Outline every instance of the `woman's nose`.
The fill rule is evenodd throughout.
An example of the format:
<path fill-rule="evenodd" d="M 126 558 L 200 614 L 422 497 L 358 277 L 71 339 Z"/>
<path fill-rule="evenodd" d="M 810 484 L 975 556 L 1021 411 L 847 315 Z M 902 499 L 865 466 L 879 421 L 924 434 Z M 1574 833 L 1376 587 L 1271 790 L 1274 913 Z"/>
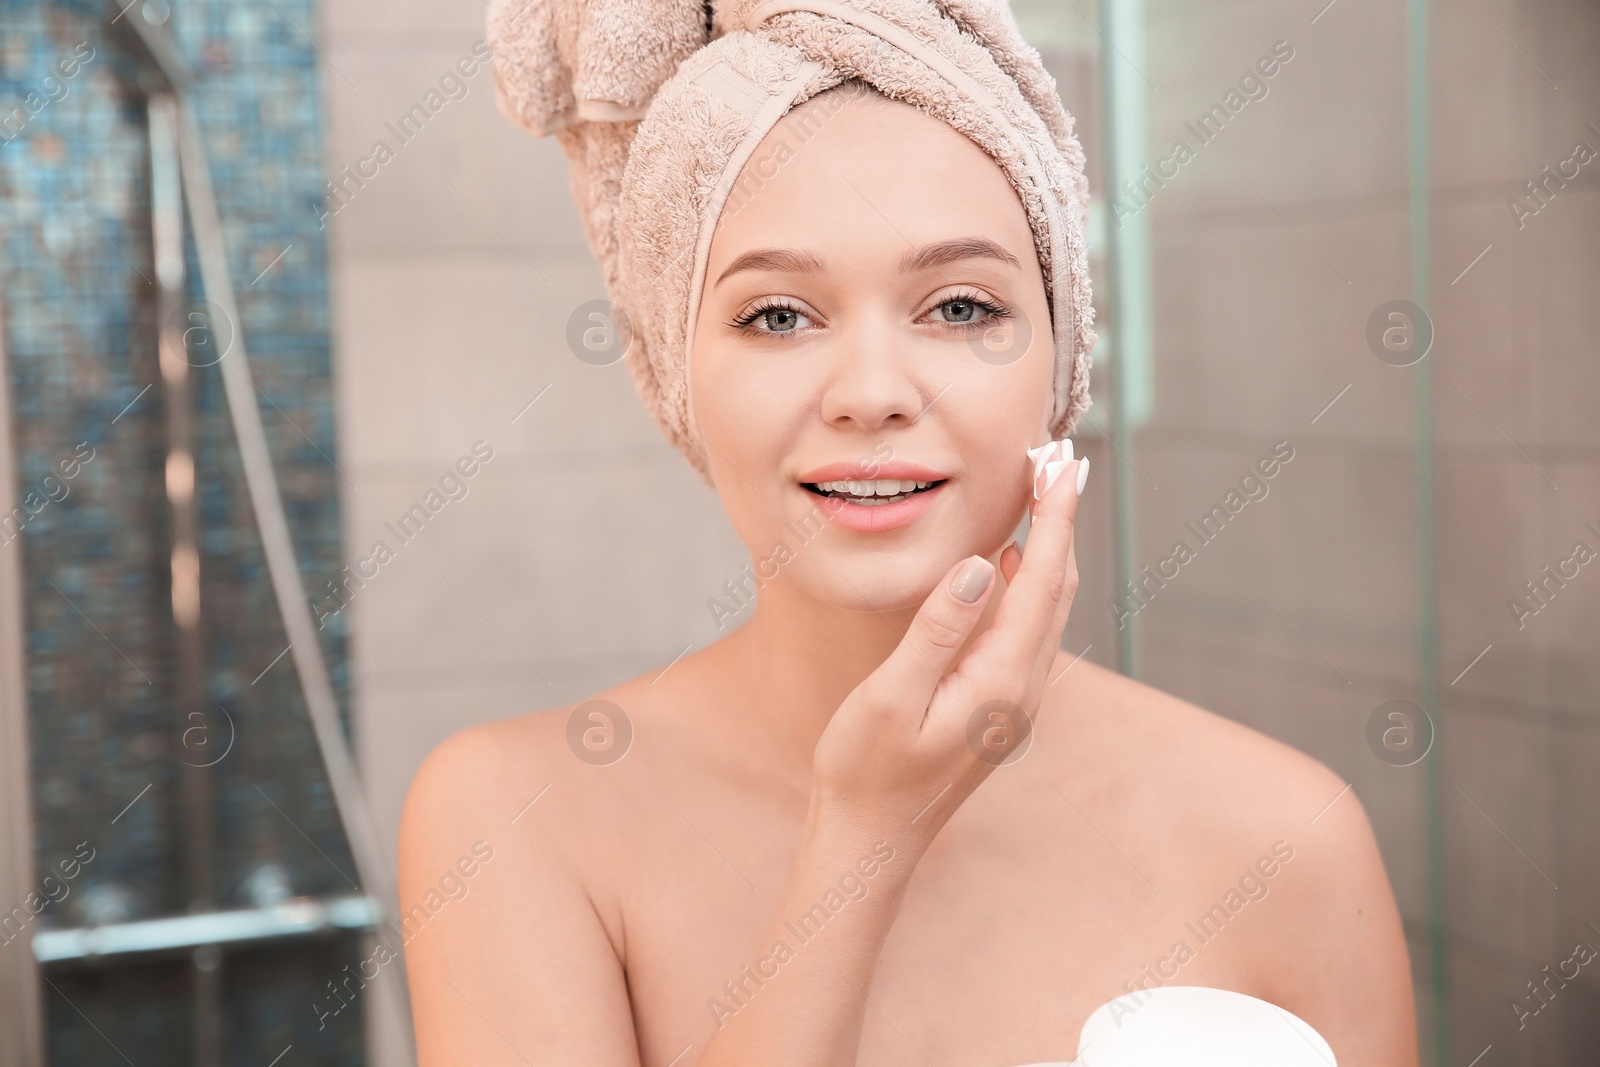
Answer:
<path fill-rule="evenodd" d="M 927 402 L 922 384 L 912 372 L 908 340 L 896 337 L 892 329 L 883 324 L 860 323 L 840 338 L 828 366 L 821 406 L 822 418 L 830 424 L 854 423 L 864 430 L 875 431 L 896 421 L 908 425 L 920 416 Z"/>

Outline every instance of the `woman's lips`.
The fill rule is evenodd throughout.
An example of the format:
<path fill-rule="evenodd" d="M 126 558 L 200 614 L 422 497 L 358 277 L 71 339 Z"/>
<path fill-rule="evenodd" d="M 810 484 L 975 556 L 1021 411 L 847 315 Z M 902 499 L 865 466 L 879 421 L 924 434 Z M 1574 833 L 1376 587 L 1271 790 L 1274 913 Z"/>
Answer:
<path fill-rule="evenodd" d="M 893 503 L 867 505 L 854 503 L 847 497 L 818 494 L 809 489 L 803 490 L 815 496 L 834 523 L 847 529 L 864 533 L 878 533 L 901 529 L 913 523 L 929 508 L 949 483 L 945 479 L 926 489 L 914 492 Z"/>

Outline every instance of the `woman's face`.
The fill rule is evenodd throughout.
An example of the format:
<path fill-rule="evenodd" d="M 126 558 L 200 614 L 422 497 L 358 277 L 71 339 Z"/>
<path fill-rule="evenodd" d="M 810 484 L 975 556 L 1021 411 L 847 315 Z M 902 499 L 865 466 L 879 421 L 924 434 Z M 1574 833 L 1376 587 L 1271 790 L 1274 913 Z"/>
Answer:
<path fill-rule="evenodd" d="M 722 503 L 763 579 L 789 582 L 825 603 L 861 610 L 915 607 L 956 560 L 971 554 L 993 555 L 1016 529 L 1030 494 L 1026 448 L 1047 442 L 1054 356 L 1046 292 L 1024 209 L 996 162 L 956 130 L 908 105 L 844 88 L 815 98 L 791 113 L 766 137 L 747 163 L 714 234 L 694 337 L 690 386 L 694 412 Z M 864 489 L 889 503 L 861 504 Z"/>

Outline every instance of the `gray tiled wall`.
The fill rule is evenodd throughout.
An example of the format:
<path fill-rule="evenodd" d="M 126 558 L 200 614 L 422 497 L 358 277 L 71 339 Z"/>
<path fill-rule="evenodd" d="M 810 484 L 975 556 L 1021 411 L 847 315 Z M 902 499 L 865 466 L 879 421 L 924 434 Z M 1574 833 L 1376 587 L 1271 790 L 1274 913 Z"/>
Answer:
<path fill-rule="evenodd" d="M 1590 1063 L 1600 1047 L 1600 979 L 1584 972 L 1520 1029 L 1513 999 L 1535 1005 L 1525 985 L 1583 941 L 1600 945 L 1600 874 L 1593 859 L 1600 832 L 1593 759 L 1600 746 L 1600 583 L 1585 571 L 1520 632 L 1506 601 L 1581 538 L 1598 551 L 1600 451 L 1595 448 L 1599 164 L 1590 166 L 1519 232 L 1506 202 L 1544 165 L 1568 158 L 1577 139 L 1600 151 L 1599 77 L 1600 15 L 1593 5 L 1479 1 L 1426 8 L 1427 298 L 1436 331 L 1430 373 L 1437 663 L 1428 661 L 1418 636 L 1424 617 L 1416 373 L 1380 363 L 1363 338 L 1367 315 L 1386 299 L 1414 297 L 1407 5 L 1342 0 L 1332 5 L 1150 4 L 1153 151 L 1280 37 L 1297 49 L 1262 100 L 1251 102 L 1151 205 L 1156 243 L 1156 412 L 1136 439 L 1138 462 L 1162 489 L 1140 485 L 1138 531 L 1149 553 L 1272 439 L 1289 438 L 1298 452 L 1265 501 L 1252 505 L 1183 577 L 1140 615 L 1148 680 L 1308 750 L 1352 782 L 1372 814 L 1408 928 L 1418 984 L 1425 1062 L 1469 1063 L 1492 1045 L 1489 1063 Z M 1430 893 L 1426 766 L 1395 769 L 1375 759 L 1362 734 L 1368 715 L 1386 699 L 1421 701 L 1427 672 L 1435 679 L 1442 899 Z M 1433 1047 L 1428 926 L 1441 902 L 1448 947 L 1448 1052 Z M 1350 390 L 1312 425 L 1312 418 L 1348 384 Z"/>

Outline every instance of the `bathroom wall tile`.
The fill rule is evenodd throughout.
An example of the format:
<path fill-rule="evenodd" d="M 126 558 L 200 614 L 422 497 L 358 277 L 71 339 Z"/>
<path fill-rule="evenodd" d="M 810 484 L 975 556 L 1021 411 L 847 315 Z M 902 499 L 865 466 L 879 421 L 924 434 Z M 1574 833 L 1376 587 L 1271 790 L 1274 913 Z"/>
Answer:
<path fill-rule="evenodd" d="M 1161 587 L 1134 616 L 1142 627 L 1167 626 L 1179 640 L 1237 649 L 1240 656 L 1268 656 L 1297 664 L 1311 677 L 1342 685 L 1348 679 L 1412 680 L 1417 659 L 1414 484 L 1410 458 L 1380 451 L 1354 453 L 1324 444 L 1303 445 L 1266 485 L 1267 496 L 1246 504 L 1208 544 L 1189 527 L 1222 501 L 1272 448 L 1271 438 L 1251 438 L 1223 445 L 1192 437 L 1139 449 L 1137 461 L 1160 491 L 1141 481 L 1138 509 L 1139 566 L 1151 565 L 1153 575 L 1181 540 L 1195 556 Z"/>
<path fill-rule="evenodd" d="M 1600 319 L 1588 281 L 1600 257 L 1590 236 L 1600 224 L 1600 189 L 1573 186 L 1563 190 L 1519 231 L 1500 196 L 1485 195 L 1441 205 L 1436 212 L 1435 271 L 1430 308 L 1436 334 L 1433 370 L 1437 437 L 1446 442 L 1501 446 L 1508 438 L 1526 449 L 1594 447 L 1600 435 L 1588 404 L 1600 386 L 1600 372 L 1594 360 L 1571 357 L 1592 344 Z"/>
<path fill-rule="evenodd" d="M 1430 9 L 1429 63 L 1448 90 L 1431 92 L 1430 181 L 1438 188 L 1464 191 L 1487 184 L 1497 192 L 1501 204 L 1545 167 L 1570 157 L 1576 139 L 1600 150 L 1600 136 L 1585 124 L 1600 120 L 1600 71 L 1591 60 L 1600 43 L 1593 7 L 1580 0 L 1533 3 L 1522 0 L 1471 3 Z"/>
<path fill-rule="evenodd" d="M 508 667 L 522 671 L 535 686 L 553 662 L 591 658 L 602 648 L 654 648 L 663 666 L 686 648 L 721 636 L 706 603 L 740 572 L 746 558 L 710 493 L 682 463 L 665 471 L 648 455 L 550 465 L 510 457 L 498 458 L 482 468 L 467 498 L 447 504 L 413 541 L 404 545 L 377 520 L 398 515 L 416 503 L 437 475 L 419 475 L 409 485 L 380 484 L 370 493 L 376 507 L 352 509 L 352 530 L 368 529 L 395 548 L 395 557 L 351 600 L 362 677 L 393 679 L 450 668 L 466 671 Z"/>
<path fill-rule="evenodd" d="M 1197 6 L 1163 2 L 1149 9 L 1148 75 L 1157 88 L 1147 89 L 1151 159 L 1167 155 L 1179 139 L 1196 152 L 1193 159 L 1177 167 L 1179 176 L 1156 195 L 1155 202 L 1184 215 L 1228 215 L 1255 210 L 1261 202 L 1250 181 L 1287 210 L 1308 204 L 1402 196 L 1405 190 L 1405 16 L 1403 6 L 1370 4 L 1334 6 L 1318 15 L 1316 7 L 1290 9 L 1266 3 Z M 1267 95 L 1246 104 L 1206 143 L 1187 127 L 1222 98 L 1281 39 L 1295 52 L 1265 84 Z"/>
<path fill-rule="evenodd" d="M 442 91 L 443 106 L 419 129 L 400 127 L 400 118 L 427 97 L 482 36 L 478 33 L 457 42 L 392 47 L 382 40 L 335 50 L 330 56 L 343 75 L 331 76 L 327 84 L 328 136 L 325 168 L 329 180 L 345 183 L 339 199 L 329 201 L 326 210 L 338 212 L 327 220 L 335 255 L 379 250 L 495 247 L 516 252 L 536 264 L 549 246 L 584 248 L 584 233 L 568 189 L 566 161 L 553 138 L 534 138 L 501 115 L 496 106 L 492 71 L 485 65 L 464 83 L 465 95 L 451 101 Z M 393 155 L 383 162 L 375 145 L 381 140 Z M 348 165 L 360 181 L 343 174 Z"/>
<path fill-rule="evenodd" d="M 1523 582 L 1537 577 L 1548 553 L 1539 519 L 1553 490 L 1510 448 L 1454 451 L 1442 456 L 1437 467 L 1440 509 L 1444 516 L 1472 515 L 1471 521 L 1440 521 L 1436 551 L 1439 598 L 1441 687 L 1445 697 L 1464 696 L 1542 702 L 1549 681 L 1531 653 L 1533 645 L 1507 605 L 1508 599 L 1523 592 Z"/>
<path fill-rule="evenodd" d="M 429 40 L 444 37 L 479 39 L 483 36 L 487 7 L 487 0 L 401 0 L 395 3 L 373 2 L 369 0 L 340 0 L 320 6 L 323 39 L 335 46 L 381 42 Z"/>
<path fill-rule="evenodd" d="M 1519 158 L 1526 149 L 1526 125 L 1521 119 L 1533 104 L 1547 105 L 1554 93 L 1517 49 L 1538 51 L 1519 0 L 1475 0 L 1475 4 L 1438 6 L 1429 10 L 1428 31 L 1429 66 L 1449 85 L 1449 91 L 1430 91 L 1429 181 L 1441 198 L 1521 180 L 1525 163 Z"/>
<path fill-rule="evenodd" d="M 1584 1056 L 1593 1054 L 1594 1049 L 1600 1046 L 1600 990 L 1587 966 L 1582 970 L 1582 980 L 1571 984 L 1561 993 L 1565 1001 L 1561 1006 L 1561 1011 L 1552 1018 L 1551 1022 L 1560 1028 L 1560 1047 L 1554 1062 L 1581 1062 Z M 1600 948 L 1600 940 L 1591 935 L 1588 943 L 1591 948 Z"/>
<path fill-rule="evenodd" d="M 1595 849 L 1594 813 L 1600 809 L 1600 729 L 1592 717 L 1576 721 L 1568 720 L 1553 743 L 1554 801 L 1551 816 L 1556 832 L 1557 856 L 1552 877 L 1567 888 L 1557 905 L 1556 942 L 1561 957 L 1569 956 L 1579 941 L 1600 952 L 1600 919 L 1593 892 L 1580 888 L 1600 885 L 1600 849 Z M 1581 978 L 1561 991 L 1562 1002 L 1550 1021 L 1559 1025 L 1562 1034 L 1564 1062 L 1577 1062 L 1600 1046 L 1600 974 L 1595 961 L 1581 968 Z"/>
<path fill-rule="evenodd" d="M 1520 236 L 1527 238 L 1525 248 L 1517 241 L 1513 259 L 1522 283 L 1513 288 L 1517 327 L 1512 346 L 1526 346 L 1533 355 L 1538 419 L 1519 430 L 1503 427 L 1515 439 L 1561 448 L 1600 449 L 1600 421 L 1595 414 L 1595 403 L 1600 394 L 1600 359 L 1593 358 L 1600 329 L 1600 304 L 1594 300 L 1594 279 L 1600 271 L 1600 245 L 1594 238 L 1600 231 L 1600 158 L 1588 166 L 1585 187 L 1573 182 L 1529 221 Z M 1600 130 L 1590 130 L 1588 143 L 1600 154 Z M 1593 94 L 1596 127 L 1600 127 L 1600 91 Z"/>
<path fill-rule="evenodd" d="M 1412 975 L 1412 987 L 1417 1019 L 1418 1064 L 1436 1063 L 1435 1019 L 1439 1006 L 1434 1003 L 1434 992 L 1431 965 L 1431 945 L 1426 924 L 1415 925 L 1407 923 L 1406 940 Z"/>
<path fill-rule="evenodd" d="M 1600 721 L 1589 717 L 1559 717 L 1552 723 L 1551 766 L 1553 803 L 1550 818 L 1554 826 L 1556 852 L 1551 877 L 1569 888 L 1558 900 L 1556 923 L 1558 947 L 1573 939 L 1583 939 L 1600 952 L 1600 910 L 1592 892 L 1570 891 L 1570 887 L 1591 887 L 1600 884 L 1600 848 L 1595 847 L 1594 813 L 1600 810 Z M 1590 991 L 1600 992 L 1600 975 L 1590 974 Z M 1591 1018 L 1591 1024 L 1600 1024 L 1600 1018 Z"/>
<path fill-rule="evenodd" d="M 1551 1064 L 1581 1062 L 1562 1055 L 1560 1011 L 1576 1006 L 1575 999 L 1558 1000 L 1519 1027 L 1519 1017 L 1512 1005 L 1521 997 L 1524 1003 L 1532 1003 L 1525 983 L 1536 975 L 1543 963 L 1517 960 L 1493 953 L 1486 955 L 1468 945 L 1453 942 L 1449 973 L 1450 993 L 1449 997 L 1450 1062 L 1468 1063 L 1476 1056 L 1484 1056 L 1480 1063 L 1492 1062 L 1510 1067 L 1546 1067 Z"/>
<path fill-rule="evenodd" d="M 1380 305 L 1411 293 L 1409 233 L 1404 211 L 1346 208 L 1304 214 L 1291 224 L 1258 197 L 1255 205 L 1225 220 L 1173 217 L 1157 229 L 1155 292 L 1154 422 L 1167 426 L 1218 427 L 1272 434 L 1334 435 L 1369 448 L 1380 442 L 1411 447 L 1415 372 L 1379 361 L 1367 341 L 1368 323 Z"/>
<path fill-rule="evenodd" d="M 339 383 L 348 455 L 356 470 L 454 459 L 465 445 L 481 437 L 512 454 L 554 457 L 656 451 L 664 461 L 680 462 L 639 400 L 623 361 L 597 367 L 575 358 L 567 342 L 568 323 L 584 303 L 604 297 L 598 269 L 591 258 L 576 253 L 546 266 L 548 284 L 531 275 L 520 259 L 493 252 L 484 254 L 447 253 L 392 262 L 363 258 L 344 267 L 336 292 L 342 371 Z"/>
<path fill-rule="evenodd" d="M 1438 466 L 1440 520 L 1437 541 L 1442 692 L 1551 708 L 1600 717 L 1594 702 L 1600 675 L 1594 652 L 1594 633 L 1600 633 L 1600 557 L 1585 566 L 1573 558 L 1578 541 L 1600 555 L 1600 537 L 1586 524 L 1600 525 L 1600 467 L 1584 463 L 1542 462 L 1537 469 L 1510 445 L 1443 453 Z M 1543 603 L 1527 591 L 1528 582 L 1538 582 Z M 1522 614 L 1511 608 L 1514 598 L 1527 607 Z"/>
<path fill-rule="evenodd" d="M 1551 779 L 1552 732 L 1546 723 L 1506 714 L 1499 706 L 1458 700 L 1442 713 L 1439 728 L 1446 882 L 1445 915 L 1450 935 L 1519 958 L 1546 959 L 1566 937 L 1558 937 L 1555 920 L 1560 885 L 1553 877 L 1558 842 L 1549 816 L 1554 798 Z"/>
<path fill-rule="evenodd" d="M 1533 245 L 1526 235 L 1518 235 L 1505 210 L 1503 196 L 1460 196 L 1435 207 L 1428 313 L 1434 326 L 1434 346 L 1430 353 L 1435 437 L 1442 444 L 1502 444 L 1502 432 L 1521 442 L 1536 441 L 1542 420 L 1537 401 L 1542 354 L 1529 342 L 1530 318 L 1542 301 L 1530 288 L 1527 258 Z"/>

